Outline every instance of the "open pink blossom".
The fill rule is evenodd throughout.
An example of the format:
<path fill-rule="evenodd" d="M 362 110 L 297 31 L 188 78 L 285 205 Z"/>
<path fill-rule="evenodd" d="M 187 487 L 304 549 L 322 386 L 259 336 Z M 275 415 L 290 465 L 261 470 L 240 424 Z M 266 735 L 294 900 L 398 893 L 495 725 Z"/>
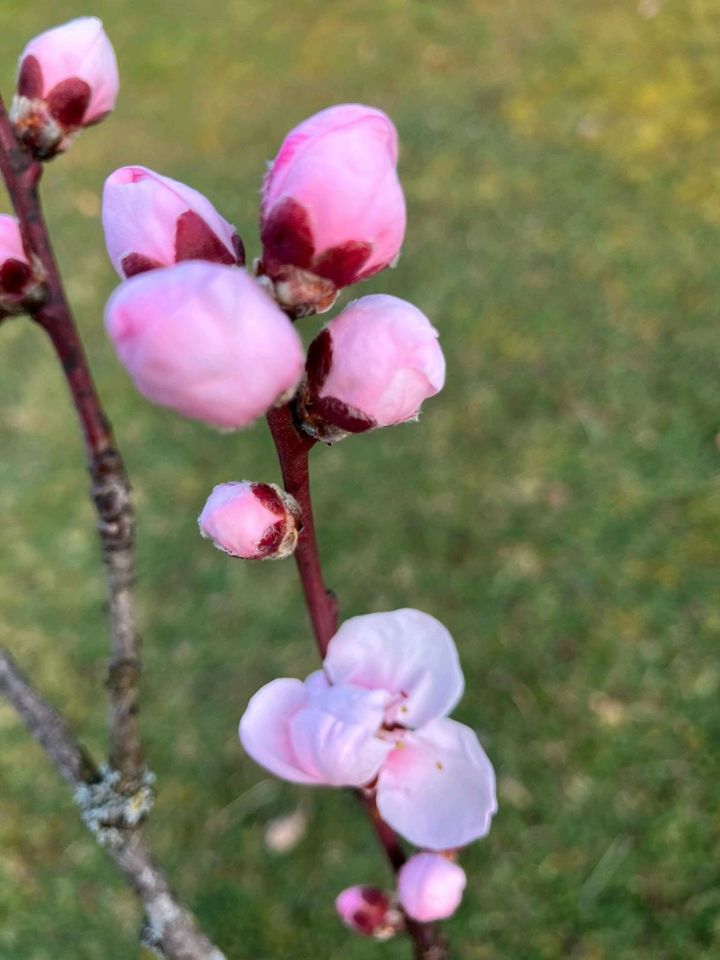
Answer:
<path fill-rule="evenodd" d="M 244 747 L 255 760 L 279 776 L 295 782 L 375 788 L 377 806 L 384 820 L 412 843 L 434 851 L 459 847 L 487 834 L 496 806 L 494 772 L 472 729 L 445 717 L 462 695 L 463 679 L 454 643 L 446 629 L 435 618 L 416 610 L 407 609 L 356 617 L 343 624 L 330 643 L 323 670 L 305 680 L 277 679 L 255 693 L 240 723 L 240 736 Z"/>
<path fill-rule="evenodd" d="M 392 903 L 390 896 L 382 890 L 375 887 L 358 885 L 343 890 L 336 899 L 335 904 L 337 912 L 344 925 L 354 932 L 363 936 L 372 937 L 378 940 L 386 940 L 392 937 L 402 928 L 403 920 L 401 913 Z"/>
<path fill-rule="evenodd" d="M 246 426 L 294 390 L 303 370 L 303 346 L 292 324 L 254 279 L 242 269 L 198 261 L 190 261 L 163 269 L 144 273 L 125 281 L 110 298 L 105 311 L 106 328 L 119 357 L 140 392 L 154 403 L 172 408 L 183 415 L 222 428 L 233 429 Z"/>
<path fill-rule="evenodd" d="M 46 157 L 67 146 L 69 136 L 80 128 L 97 122 L 114 108 L 119 88 L 118 70 L 114 51 L 99 19 L 95 17 L 80 17 L 40 34 L 28 43 L 20 58 L 17 96 L 13 106 L 12 119 L 22 139 L 42 157 Z"/>
<path fill-rule="evenodd" d="M 304 424 L 309 433 L 329 442 L 377 427 L 385 427 L 416 419 L 423 401 L 441 390 L 445 380 L 445 360 L 438 342 L 438 334 L 423 313 L 407 301 L 389 295 L 369 295 L 353 302 L 327 325 L 310 346 L 307 359 L 307 380 L 302 392 L 301 409 Z"/>
<path fill-rule="evenodd" d="M 198 520 L 202 536 L 212 539 L 216 547 L 232 556 L 248 559 L 282 558 L 292 553 L 296 546 L 300 519 L 300 507 L 293 498 L 274 484 L 243 482 L 224 483 L 216 486 L 209 497 Z"/>
<path fill-rule="evenodd" d="M 0 299 L 0 313 L 4 307 L 5 294 L 9 298 L 20 297 L 31 279 L 32 275 L 32 270 L 24 251 L 19 225 L 17 219 L 11 215 L 0 214 Z"/>
<path fill-rule="evenodd" d="M 207 198 L 189 186 L 141 166 L 127 166 L 114 171 L 107 179 L 104 186 L 102 217 L 108 254 L 113 265 L 122 278 L 159 267 L 190 259 L 197 259 L 230 265 L 245 263 L 243 246 L 235 228 L 221 216 Z"/>
<path fill-rule="evenodd" d="M 464 870 L 457 864 L 438 854 L 424 852 L 412 856 L 401 868 L 398 875 L 398 897 L 401 905 L 409 916 L 421 922 L 430 922 L 444 919 L 451 916 L 460 904 L 467 880 Z"/>
<path fill-rule="evenodd" d="M 264 268 L 275 281 L 292 285 L 294 269 L 327 280 L 336 289 L 369 277 L 388 266 L 398 255 L 405 232 L 405 201 L 397 176 L 397 135 L 391 120 L 380 110 L 358 104 L 347 104 L 330 107 L 304 121 L 287 135 L 263 183 L 261 221 Z"/>

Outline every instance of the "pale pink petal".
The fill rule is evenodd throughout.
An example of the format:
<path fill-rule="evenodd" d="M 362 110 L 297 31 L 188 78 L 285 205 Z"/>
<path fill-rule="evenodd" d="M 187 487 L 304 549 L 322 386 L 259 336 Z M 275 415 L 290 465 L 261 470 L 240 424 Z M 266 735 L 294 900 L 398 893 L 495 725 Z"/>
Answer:
<path fill-rule="evenodd" d="M 497 809 L 494 771 L 474 732 L 468 727 L 449 719 L 443 718 L 431 722 L 420 730 L 402 736 L 385 763 L 379 777 L 377 789 L 377 804 L 381 816 L 391 827 L 416 846 L 439 851 L 461 847 L 486 835 L 490 828 L 491 819 Z"/>
<path fill-rule="evenodd" d="M 368 689 L 379 689 L 394 694 L 393 705 L 386 710 L 386 722 L 411 727 L 418 727 L 451 711 L 462 695 L 464 682 L 455 645 L 447 629 L 431 615 L 413 609 L 403 609 L 395 611 L 358 616 L 344 622 L 330 643 L 324 665 L 332 683 L 350 684 Z"/>
<path fill-rule="evenodd" d="M 273 681 L 263 687 L 252 697 L 240 722 L 239 733 L 241 742 L 245 750 L 256 762 L 283 779 L 304 784 L 322 783 L 321 779 L 309 771 L 298 761 L 290 738 L 289 725 L 293 717 L 306 707 L 308 697 L 304 684 L 299 679 L 281 678 Z"/>
<path fill-rule="evenodd" d="M 393 746 L 370 733 L 364 724 L 348 723 L 321 709 L 310 707 L 299 712 L 289 720 L 289 730 L 293 751 L 302 767 L 319 782 L 334 786 L 362 786 L 374 780 L 383 762 Z"/>
<path fill-rule="evenodd" d="M 401 868 L 398 875 L 398 896 L 401 905 L 409 916 L 421 922 L 432 922 L 450 917 L 460 905 L 467 880 L 464 870 L 457 864 L 438 854 L 420 853 L 411 857 Z"/>
<path fill-rule="evenodd" d="M 280 558 L 286 556 L 294 550 L 297 538 L 297 525 L 301 513 L 295 500 L 275 485 L 244 481 L 224 483 L 216 486 L 206 502 L 198 521 L 202 535 L 212 540 L 216 547 L 232 556 L 248 559 Z"/>
<path fill-rule="evenodd" d="M 345 104 L 329 108 L 303 122 L 287 136 L 264 182 L 261 223 L 266 265 L 273 276 L 276 267 L 288 264 L 310 270 L 332 281 L 339 287 L 370 275 L 387 266 L 398 254 L 405 231 L 405 207 L 403 193 L 396 175 L 397 137 L 393 124 L 382 111 L 357 104 Z M 356 260 L 361 246 L 364 254 Z"/>
<path fill-rule="evenodd" d="M 305 416 L 323 440 L 322 421 L 341 430 L 359 432 L 374 427 L 386 427 L 418 418 L 423 401 L 441 391 L 445 380 L 445 359 L 438 342 L 438 333 L 419 309 L 400 298 L 384 295 L 370 295 L 353 302 L 330 322 L 310 346 L 307 363 L 307 388 L 303 399 Z"/>
<path fill-rule="evenodd" d="M 5 214 L 0 214 L 0 263 L 11 258 L 27 264 L 27 258 L 24 251 L 18 220 L 13 216 Z"/>
<path fill-rule="evenodd" d="M 106 180 L 103 193 L 102 217 L 108 254 L 117 272 L 123 277 L 128 273 L 122 261 L 132 255 L 142 255 L 162 267 L 177 261 L 176 241 L 179 218 L 191 212 L 199 217 L 227 254 L 227 263 L 237 261 L 233 237 L 237 236 L 235 228 L 221 216 L 209 200 L 191 187 L 141 166 L 127 166 L 114 171 Z M 199 255 L 196 259 L 207 259 Z"/>
<path fill-rule="evenodd" d="M 141 393 L 154 403 L 172 408 L 183 415 L 220 427 L 235 429 L 250 424 L 296 387 L 303 369 L 302 344 L 295 328 L 259 284 L 242 269 L 199 261 L 190 261 L 140 274 L 124 282 L 111 297 L 106 308 L 106 326 L 119 357 Z"/>
<path fill-rule="evenodd" d="M 114 108 L 119 86 L 118 69 L 114 51 L 99 19 L 95 17 L 80 17 L 38 35 L 28 43 L 20 58 L 20 64 L 30 55 L 38 61 L 42 76 L 42 96 L 46 97 L 57 85 L 67 80 L 78 79 L 87 83 L 90 89 L 90 98 L 82 123 L 90 123 Z"/>

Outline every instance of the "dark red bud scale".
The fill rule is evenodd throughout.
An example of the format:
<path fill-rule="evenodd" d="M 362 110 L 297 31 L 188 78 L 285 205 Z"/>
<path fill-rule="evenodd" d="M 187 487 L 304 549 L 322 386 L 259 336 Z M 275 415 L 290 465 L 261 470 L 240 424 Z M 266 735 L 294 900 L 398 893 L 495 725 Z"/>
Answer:
<path fill-rule="evenodd" d="M 226 265 L 235 265 L 237 260 L 202 218 L 191 209 L 182 214 L 177 218 L 175 245 L 177 262 L 188 260 L 203 260 Z"/>

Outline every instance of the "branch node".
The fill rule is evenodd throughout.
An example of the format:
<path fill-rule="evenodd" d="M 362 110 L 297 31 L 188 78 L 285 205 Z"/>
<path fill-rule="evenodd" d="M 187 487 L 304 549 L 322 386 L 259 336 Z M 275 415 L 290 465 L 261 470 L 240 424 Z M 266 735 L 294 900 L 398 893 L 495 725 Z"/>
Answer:
<path fill-rule="evenodd" d="M 135 828 L 143 821 L 154 805 L 155 795 L 154 786 L 156 778 L 151 771 L 145 770 L 140 786 L 130 795 L 123 794 L 117 789 L 121 779 L 121 774 L 106 764 L 100 767 L 100 778 L 97 782 L 79 784 L 74 791 L 74 801 L 79 808 L 82 820 L 101 846 L 105 847 L 116 848 L 123 842 L 125 832 Z"/>

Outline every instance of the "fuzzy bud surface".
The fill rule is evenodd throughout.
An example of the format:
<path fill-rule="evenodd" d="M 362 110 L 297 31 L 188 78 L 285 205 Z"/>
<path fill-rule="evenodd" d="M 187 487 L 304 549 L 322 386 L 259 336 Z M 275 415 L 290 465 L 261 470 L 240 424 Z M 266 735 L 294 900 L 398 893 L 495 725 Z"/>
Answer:
<path fill-rule="evenodd" d="M 317 292 L 317 313 L 332 305 L 332 291 L 369 277 L 390 265 L 398 256 L 404 236 L 406 219 L 404 197 L 396 172 L 398 148 L 396 128 L 384 112 L 358 103 L 333 106 L 305 120 L 287 135 L 263 183 L 261 214 L 264 269 L 277 285 L 281 297 L 302 299 L 301 288 L 320 278 L 328 286 Z M 315 312 L 312 303 L 304 302 L 304 312 Z"/>
<path fill-rule="evenodd" d="M 344 925 L 355 933 L 380 940 L 387 940 L 396 934 L 402 925 L 402 918 L 397 908 L 393 907 L 389 895 L 376 887 L 358 885 L 343 890 L 336 899 L 335 904 L 336 910 Z"/>
<path fill-rule="evenodd" d="M 140 393 L 152 402 L 173 409 L 183 415 L 220 428 L 235 429 L 247 426 L 295 389 L 302 373 L 303 355 L 302 343 L 292 324 L 254 279 L 242 269 L 198 261 L 190 261 L 163 269 L 146 272 L 123 282 L 110 298 L 105 311 L 106 328 L 119 357 Z"/>
<path fill-rule="evenodd" d="M 433 853 L 420 853 L 411 857 L 401 868 L 398 875 L 398 896 L 401 905 L 410 917 L 421 922 L 432 922 L 450 917 L 456 910 L 460 904 L 467 880 L 464 870 L 457 864 L 441 855 Z"/>
<path fill-rule="evenodd" d="M 234 227 L 221 216 L 207 198 L 189 186 L 141 166 L 128 166 L 116 170 L 106 180 L 103 193 L 102 219 L 109 258 L 122 279 L 145 271 L 187 260 L 195 259 L 230 265 L 243 265 L 245 261 L 243 245 Z"/>
<path fill-rule="evenodd" d="M 351 303 L 321 331 L 309 348 L 307 360 L 307 380 L 302 392 L 300 412 L 307 433 L 331 443 L 347 435 L 417 419 L 423 401 L 441 390 L 445 380 L 445 360 L 438 341 L 438 334 L 423 313 L 411 304 L 397 297 L 379 294 L 363 297 Z"/>
<path fill-rule="evenodd" d="M 210 495 L 198 520 L 201 533 L 204 537 L 211 539 L 216 547 L 232 556 L 247 559 L 284 558 L 295 550 L 300 522 L 300 508 L 295 499 L 274 484 L 243 482 L 224 483 L 216 486 Z"/>
<path fill-rule="evenodd" d="M 39 159 L 46 159 L 67 148 L 73 135 L 81 128 L 98 122 L 114 108 L 119 88 L 118 70 L 114 51 L 99 19 L 95 17 L 80 17 L 40 34 L 29 42 L 20 57 L 17 94 L 14 101 L 11 115 L 17 134 Z"/>

